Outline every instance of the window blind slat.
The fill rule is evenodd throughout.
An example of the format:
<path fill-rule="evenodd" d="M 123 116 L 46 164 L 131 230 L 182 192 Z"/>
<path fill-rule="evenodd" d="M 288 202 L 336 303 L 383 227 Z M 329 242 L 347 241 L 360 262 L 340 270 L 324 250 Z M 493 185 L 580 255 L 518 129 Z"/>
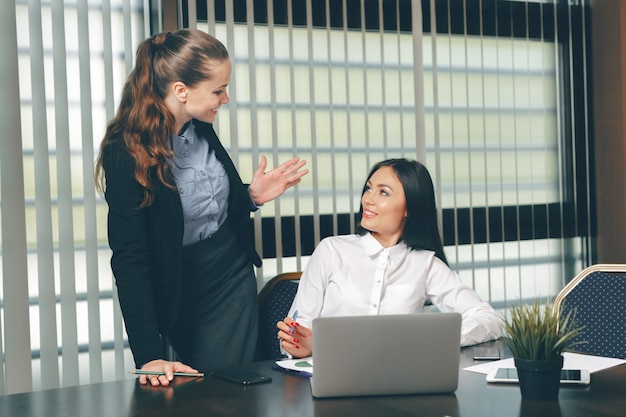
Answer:
<path fill-rule="evenodd" d="M 326 57 L 327 63 L 328 88 L 329 106 L 329 140 L 333 155 L 336 151 L 335 144 L 335 130 L 334 107 L 334 98 L 333 71 L 331 47 L 332 43 L 332 37 L 330 21 L 330 0 L 325 0 L 325 4 L 326 12 L 325 16 L 326 20 L 326 45 L 327 53 Z M 336 159 L 332 157 L 330 161 L 331 181 L 332 216 L 333 222 L 333 234 L 338 235 L 338 212 L 337 208 L 338 204 L 337 185 L 337 178 Z"/>
<path fill-rule="evenodd" d="M 104 93 L 104 104 L 106 119 L 111 120 L 115 113 L 114 90 L 113 65 L 114 61 L 113 59 L 112 24 L 112 19 L 111 0 L 102 0 L 102 22 L 103 58 L 103 71 Z M 91 148 L 97 149 L 97 145 L 92 144 Z"/>
<path fill-rule="evenodd" d="M 32 129 L 33 135 L 36 205 L 37 266 L 39 311 L 39 339 L 41 378 L 41 389 L 58 388 L 60 378 L 58 360 L 57 324 L 53 234 L 52 229 L 52 205 L 50 183 L 49 142 L 46 102 L 45 69 L 42 25 L 41 2 L 37 0 L 30 0 L 28 9 L 30 50 L 33 123 Z"/>
<path fill-rule="evenodd" d="M 206 5 L 208 13 L 207 14 L 208 33 L 215 35 L 216 33 L 216 28 L 215 13 L 210 12 L 214 10 L 215 10 L 215 1 L 213 0 L 206 0 Z"/>
<path fill-rule="evenodd" d="M 197 10 L 196 1 L 189 1 L 187 2 L 188 12 L 188 27 L 191 28 L 197 28 Z M 182 2 L 179 2 L 179 7 L 181 8 L 180 13 L 181 17 L 183 13 L 182 8 Z"/>
<path fill-rule="evenodd" d="M 124 54 L 126 70 L 125 74 L 129 74 L 132 70 L 134 64 L 135 52 L 133 40 L 133 33 L 131 29 L 133 27 L 132 22 L 133 13 L 132 9 L 131 0 L 122 0 L 124 28 L 128 28 L 124 32 Z M 151 36 L 149 24 L 144 26 L 144 37 Z M 149 16 L 146 16 L 150 9 L 148 7 L 144 12 L 144 22 L 149 22 Z M 162 16 L 160 16 L 159 22 L 163 22 Z M 162 4 L 159 0 L 158 5 Z"/>
<path fill-rule="evenodd" d="M 294 48 L 297 47 L 294 45 L 293 6 L 292 0 L 287 0 L 287 7 L 288 21 L 287 26 L 289 50 L 289 71 L 290 93 L 290 102 L 291 130 L 292 138 L 291 142 L 292 152 L 295 156 L 298 154 L 296 106 L 296 95 L 295 97 L 296 86 Z M 296 237 L 295 244 L 295 250 L 297 255 L 296 260 L 296 266 L 297 270 L 302 270 L 302 262 L 301 258 L 302 248 L 301 239 L 300 209 L 299 198 L 300 194 L 299 187 L 295 187 L 294 192 L 294 228 Z"/>
<path fill-rule="evenodd" d="M 437 210 L 439 222 L 441 222 L 443 205 L 442 202 L 442 167 L 440 147 L 440 137 L 439 98 L 439 88 L 438 65 L 437 52 L 438 54 L 437 41 L 438 36 L 430 36 L 431 56 L 430 54 L 431 63 L 433 102 L 432 108 L 433 118 L 433 130 L 434 158 L 434 164 L 430 165 L 433 170 L 433 180 L 435 188 L 437 206 Z M 437 33 L 437 22 L 436 15 L 435 0 L 430 0 L 429 5 L 431 33 Z M 426 162 L 425 149 L 422 156 Z M 441 223 L 439 231 L 443 230 Z M 424 125 L 424 137 L 426 129 Z M 443 232 L 441 237 L 443 242 Z"/>
<path fill-rule="evenodd" d="M 384 21 L 383 0 L 378 0 L 379 28 L 379 43 L 380 65 L 380 82 L 381 90 L 382 124 L 383 146 L 383 152 L 382 159 L 389 159 L 389 144 L 388 129 L 387 125 L 388 124 L 386 82 L 387 78 L 386 74 L 388 70 L 386 65 Z"/>
<path fill-rule="evenodd" d="M 269 77 L 270 88 L 271 130 L 272 157 L 268 157 L 276 167 L 280 162 L 278 135 L 279 125 L 277 113 L 278 108 L 277 103 L 276 55 L 274 17 L 274 7 L 273 0 L 267 0 L 268 29 Z M 275 200 L 274 223 L 274 233 L 276 241 L 275 245 L 276 257 L 276 275 L 285 272 L 283 268 L 283 252 L 282 248 L 283 242 L 282 238 L 281 205 L 282 198 Z M 260 286 L 263 282 L 263 276 L 257 273 L 257 280 Z M 267 230 L 267 234 L 273 231 Z M 259 217 L 262 213 L 257 214 Z"/>
<path fill-rule="evenodd" d="M 590 134 L 590 121 L 592 117 L 589 104 L 590 98 L 588 92 L 588 69 L 587 64 L 588 60 L 587 41 L 587 36 L 581 36 L 583 45 L 582 50 L 582 62 L 584 89 L 583 87 L 584 101 L 583 99 L 584 115 L 585 151 L 586 180 L 589 185 L 593 180 L 591 173 L 593 169 L 593 163 L 590 158 L 592 154 L 593 144 Z M 590 225 L 593 221 L 592 217 L 593 209 L 592 200 L 593 202 L 591 187 L 586 187 L 587 192 L 585 197 L 587 213 L 586 224 Z M 590 265 L 592 262 L 592 256 L 594 247 L 591 239 L 587 239 L 585 247 L 585 257 Z M 587 33 L 586 23 L 588 18 L 587 15 L 588 13 L 587 8 L 583 8 L 581 22 L 583 35 Z M 590 235 L 589 230 L 586 235 Z"/>
<path fill-rule="evenodd" d="M 488 147 L 487 140 L 487 121 L 486 92 L 487 88 L 486 84 L 485 67 L 485 44 L 483 10 L 483 1 L 481 0 L 479 4 L 480 20 L 479 24 L 480 28 L 479 32 L 480 42 L 480 64 L 481 100 L 482 118 L 481 122 L 482 134 L 482 151 L 485 156 L 483 169 L 485 173 L 483 180 L 483 188 L 487 190 L 489 185 L 487 172 L 489 168 L 487 154 Z M 492 280 L 494 277 L 492 273 L 491 252 L 493 247 L 489 244 L 490 236 L 490 214 L 488 210 L 486 213 L 485 231 L 487 238 L 486 254 L 487 274 L 487 299 L 490 303 L 493 297 L 492 290 Z M 490 206 L 491 200 L 488 192 L 485 196 L 485 205 Z"/>
<path fill-rule="evenodd" d="M 422 4 L 421 0 L 411 0 L 413 52 L 413 76 L 415 107 L 416 159 L 424 164 L 426 160 L 425 135 L 425 122 L 424 117 L 425 111 L 424 96 L 423 49 L 423 43 Z"/>
<path fill-rule="evenodd" d="M 472 143 L 476 138 L 472 135 L 473 130 L 470 124 L 470 90 L 468 46 L 468 40 L 467 25 L 468 20 L 467 9 L 464 1 L 463 19 L 464 33 L 464 40 L 465 92 L 465 123 L 467 147 L 469 150 L 467 157 L 468 159 L 467 163 L 468 167 L 469 185 L 470 190 L 473 189 L 474 179 L 474 156 Z M 472 288 L 476 288 L 476 272 L 473 264 L 475 257 L 474 237 L 475 233 L 474 211 L 470 210 L 469 225 L 471 237 L 470 248 L 471 253 L 470 257 L 472 265 L 470 269 L 471 273 L 471 284 Z M 473 193 L 470 191 L 468 201 L 470 209 L 474 207 Z"/>
<path fill-rule="evenodd" d="M 359 192 L 359 185 L 355 183 L 354 172 L 355 169 L 353 161 L 353 140 L 352 142 L 353 133 L 351 113 L 352 105 L 352 101 L 350 93 L 351 89 L 350 74 L 349 46 L 349 32 L 347 6 L 347 0 L 343 0 L 342 5 L 342 14 L 343 12 L 342 26 L 344 45 L 344 67 L 345 101 L 347 145 L 348 175 L 348 189 L 350 196 Z M 354 198 L 349 200 L 350 215 L 357 212 L 360 205 L 354 202 Z M 354 233 L 357 227 L 350 221 L 350 232 Z"/>
<path fill-rule="evenodd" d="M 516 218 L 519 218 L 519 207 L 516 205 L 519 203 L 520 189 L 519 176 L 520 178 L 519 147 L 518 125 L 519 121 L 518 100 L 518 86 L 515 75 L 511 72 L 510 77 L 510 82 L 512 83 L 513 99 L 512 105 L 514 114 L 511 127 L 512 131 L 511 133 L 513 142 L 514 156 L 513 160 L 514 168 L 514 180 L 516 212 Z M 510 256 L 511 262 L 516 267 L 518 288 L 520 296 L 524 288 L 521 259 L 521 246 L 519 240 L 516 241 L 514 254 Z M 514 43 L 513 31 L 511 31 L 510 40 L 511 63 L 513 68 L 517 68 L 518 64 L 517 55 Z M 513 29 L 515 23 L 514 14 L 510 12 L 509 23 Z M 520 237 L 520 226 L 518 221 L 517 228 L 516 237 Z"/>
<path fill-rule="evenodd" d="M 0 2 L 0 49 L 3 53 L 4 64 L 0 66 L 0 79 L 6 81 L 3 93 L 4 99 L 0 101 L 0 126 L 6 129 L 0 137 L 0 175 L 2 242 L 3 309 L 4 329 L 0 320 L 0 330 L 5 336 L 0 338 L 0 394 L 11 394 L 32 390 L 32 381 L 30 351 L 31 347 L 29 333 L 23 330 L 29 328 L 28 295 L 25 204 L 23 184 L 24 180 L 22 153 L 22 137 L 21 126 L 17 42 L 16 11 L 15 2 Z M 18 277 L 21 279 L 8 279 L 11 277 Z"/>
<path fill-rule="evenodd" d="M 116 9 L 114 22 L 109 30 L 114 45 L 112 53 L 111 71 L 114 76 L 118 65 L 123 61 L 125 70 L 119 76 L 118 83 L 112 83 L 118 94 L 112 94 L 111 98 L 115 99 L 120 94 L 122 85 L 127 76 L 133 68 L 136 48 L 141 41 L 151 35 L 151 22 L 155 8 L 162 14 L 162 3 L 148 0 L 119 0 L 115 0 Z M 114 277 L 109 267 L 101 276 L 106 276 L 105 282 L 110 286 L 112 295 L 111 303 L 113 316 L 111 330 L 113 337 L 113 356 L 115 361 L 114 378 L 119 379 L 126 376 L 128 367 L 134 365 L 126 339 L 126 335 L 116 287 Z M 160 14 L 156 31 L 163 31 L 163 16 Z M 107 261 L 105 265 L 109 266 L 110 250 L 106 247 Z M 114 36 L 118 31 L 122 32 L 121 41 Z M 121 4 L 121 17 L 118 11 Z M 102 242 L 102 233 L 100 229 L 100 238 Z M 106 118 L 107 121 L 111 119 L 112 115 Z M 99 145 L 99 137 L 95 144 Z"/>
<path fill-rule="evenodd" d="M 311 155 L 310 168 L 312 172 L 318 172 L 318 152 L 317 148 L 318 144 L 317 131 L 317 113 L 315 107 L 316 102 L 315 85 L 315 71 L 314 58 L 315 60 L 314 47 L 312 13 L 312 4 L 311 0 L 306 0 L 305 6 L 306 10 L 307 51 L 308 67 L 309 111 L 311 143 Z M 320 221 L 319 198 L 312 198 L 313 212 L 313 219 L 314 233 L 313 240 L 316 246 L 320 240 Z M 319 176 L 314 174 L 311 178 L 313 195 L 319 195 Z"/>
<path fill-rule="evenodd" d="M 228 105 L 228 114 L 230 131 L 229 134 L 230 147 L 227 148 L 235 166 L 239 167 L 238 125 L 237 112 L 238 114 L 238 95 L 236 62 L 232 62 L 233 68 L 228 88 L 230 101 Z M 236 49 L 236 42 L 234 30 L 234 7 L 233 0 L 227 0 L 225 5 L 226 13 L 226 40 L 225 45 L 231 56 Z M 225 40 L 219 39 L 223 42 Z"/>
<path fill-rule="evenodd" d="M 68 108 L 69 110 L 67 58 L 65 31 L 65 17 L 64 2 L 60 0 L 52 0 L 52 24 L 54 83 L 55 119 L 56 152 L 58 200 L 59 244 L 59 263 L 61 303 L 61 324 L 63 384 L 68 385 L 79 385 L 77 323 L 75 275 L 75 257 L 72 192 L 70 134 Z"/>
<path fill-rule="evenodd" d="M 402 37 L 400 21 L 401 13 L 399 2 L 396 2 L 396 31 L 395 35 L 396 37 L 397 69 L 396 67 L 398 80 L 397 85 L 398 108 L 403 109 L 404 98 L 402 93 L 404 88 L 403 86 L 402 73 Z M 404 112 L 400 112 L 399 119 L 399 124 L 400 146 L 402 150 L 400 154 L 401 156 L 408 157 L 406 149 L 406 145 L 405 123 L 404 125 L 405 117 Z"/>
<path fill-rule="evenodd" d="M 87 282 L 87 313 L 89 357 L 89 382 L 102 382 L 103 378 L 102 363 L 102 350 L 98 261 L 95 191 L 93 180 L 94 165 L 93 158 L 93 144 L 94 144 L 92 103 L 93 103 L 91 72 L 91 59 L 90 36 L 88 23 L 90 19 L 87 0 L 79 0 L 77 12 L 80 91 L 81 137 L 82 142 L 81 151 L 83 193 L 85 257 L 86 268 L 83 272 Z"/>
<path fill-rule="evenodd" d="M 254 0 L 246 0 L 246 14 L 247 18 L 246 27 L 248 54 L 247 64 L 249 69 L 248 75 L 250 104 L 250 126 L 252 155 L 251 162 L 251 172 L 255 171 L 260 160 L 260 152 L 259 148 L 260 132 L 258 124 L 259 115 L 257 105 L 257 80 L 256 51 L 254 13 Z M 263 257 L 262 236 L 264 232 L 262 225 L 261 209 L 256 211 L 254 216 L 255 242 L 256 249 L 261 257 Z M 262 268 L 257 276 L 257 285 L 262 287 Z M 271 158 L 268 162 L 268 169 L 272 169 Z M 268 132 L 263 132 L 264 137 Z M 265 231 L 267 234 L 271 231 Z"/>
<path fill-rule="evenodd" d="M 368 56 L 367 52 L 368 46 L 366 39 L 367 34 L 365 8 L 365 0 L 360 0 L 360 34 L 361 46 L 360 44 L 362 62 L 361 65 L 363 97 L 363 138 L 365 149 L 365 170 L 372 166 L 373 162 L 371 153 L 369 121 L 369 106 L 370 108 L 368 89 L 369 89 L 368 80 Z"/>

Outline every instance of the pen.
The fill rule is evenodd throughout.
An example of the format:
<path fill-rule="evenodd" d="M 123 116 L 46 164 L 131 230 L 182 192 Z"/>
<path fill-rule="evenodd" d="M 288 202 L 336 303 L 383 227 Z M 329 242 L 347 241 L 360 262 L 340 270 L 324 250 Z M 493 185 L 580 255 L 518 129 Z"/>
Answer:
<path fill-rule="evenodd" d="M 290 327 L 290 334 L 293 334 L 295 331 L 295 326 L 293 324 L 294 323 L 296 322 L 298 314 L 298 310 L 296 310 L 293 315 L 292 322 L 292 325 Z"/>
<path fill-rule="evenodd" d="M 133 370 L 133 371 L 128 372 L 132 374 L 143 375 L 151 375 L 160 376 L 165 375 L 165 372 L 161 371 L 155 371 L 137 370 Z M 173 375 L 176 376 L 200 377 L 204 377 L 204 373 L 194 373 L 178 372 L 174 372 Z"/>

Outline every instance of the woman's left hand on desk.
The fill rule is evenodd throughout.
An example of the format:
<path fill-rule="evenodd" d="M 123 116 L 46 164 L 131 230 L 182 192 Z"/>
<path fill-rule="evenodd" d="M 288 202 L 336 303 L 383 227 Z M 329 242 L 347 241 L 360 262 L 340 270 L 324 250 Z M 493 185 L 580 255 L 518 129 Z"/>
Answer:
<path fill-rule="evenodd" d="M 139 383 L 143 385 L 147 384 L 148 382 L 153 386 L 168 386 L 174 378 L 174 372 L 197 373 L 197 370 L 189 366 L 177 361 L 173 362 L 157 359 L 144 364 L 141 369 L 143 371 L 153 371 L 156 373 L 165 373 L 165 375 L 139 375 Z"/>

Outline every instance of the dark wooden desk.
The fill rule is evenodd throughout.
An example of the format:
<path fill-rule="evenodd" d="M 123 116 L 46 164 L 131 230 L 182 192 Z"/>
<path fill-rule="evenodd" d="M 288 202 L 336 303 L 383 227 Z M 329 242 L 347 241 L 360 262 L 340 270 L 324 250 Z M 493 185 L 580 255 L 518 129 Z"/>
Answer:
<path fill-rule="evenodd" d="M 251 364 L 244 367 L 272 375 L 272 383 L 244 387 L 209 376 L 198 382 L 194 381 L 168 388 L 148 388 L 139 386 L 134 379 L 28 393 L 0 396 L 0 417 L 46 416 L 78 417 L 169 416 L 186 417 L 191 416 L 286 417 L 333 416 L 386 417 L 414 415 L 444 417 L 524 417 L 579 417 L 624 416 L 626 412 L 626 364 L 592 374 L 590 386 L 584 387 L 562 387 L 559 394 L 559 402 L 522 402 L 518 385 L 486 384 L 484 375 L 461 370 L 458 389 L 455 393 L 446 395 L 387 396 L 359 398 L 312 399 L 308 380 L 273 370 L 271 361 Z M 470 348 L 461 351 L 461 368 L 474 364 Z"/>

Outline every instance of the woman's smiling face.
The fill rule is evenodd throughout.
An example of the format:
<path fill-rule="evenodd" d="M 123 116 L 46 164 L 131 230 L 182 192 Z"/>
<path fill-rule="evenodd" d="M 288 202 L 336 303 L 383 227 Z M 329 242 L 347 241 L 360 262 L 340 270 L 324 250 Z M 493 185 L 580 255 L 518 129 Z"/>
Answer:
<path fill-rule="evenodd" d="M 231 65 L 229 60 L 225 60 L 216 64 L 212 71 L 212 77 L 205 81 L 199 83 L 193 87 L 187 87 L 187 93 L 186 110 L 190 117 L 200 120 L 207 123 L 214 123 L 219 107 L 229 102 L 228 94 L 226 90 L 230 79 L 231 71 Z"/>
<path fill-rule="evenodd" d="M 393 168 L 389 166 L 382 166 L 368 179 L 361 201 L 363 211 L 362 213 L 361 226 L 370 231 L 375 238 L 385 247 L 395 246 L 402 236 L 407 214 L 404 189 Z"/>

